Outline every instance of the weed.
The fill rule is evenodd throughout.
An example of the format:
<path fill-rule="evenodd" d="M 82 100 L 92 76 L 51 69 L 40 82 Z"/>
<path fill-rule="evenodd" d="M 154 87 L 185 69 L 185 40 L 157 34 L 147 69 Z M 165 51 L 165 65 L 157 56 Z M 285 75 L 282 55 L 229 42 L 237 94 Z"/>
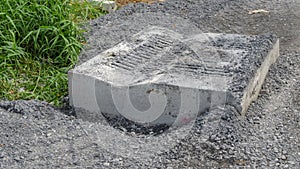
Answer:
<path fill-rule="evenodd" d="M 11 100 L 22 99 L 34 99 L 43 100 L 58 106 L 62 104 L 62 100 L 67 94 L 67 71 L 73 67 L 77 62 L 78 56 L 83 46 L 84 39 L 82 34 L 83 32 L 78 25 L 88 20 L 105 14 L 96 6 L 92 6 L 89 2 L 80 0 L 75 1 L 65 0 L 0 0 L 0 94 L 0 98 Z"/>

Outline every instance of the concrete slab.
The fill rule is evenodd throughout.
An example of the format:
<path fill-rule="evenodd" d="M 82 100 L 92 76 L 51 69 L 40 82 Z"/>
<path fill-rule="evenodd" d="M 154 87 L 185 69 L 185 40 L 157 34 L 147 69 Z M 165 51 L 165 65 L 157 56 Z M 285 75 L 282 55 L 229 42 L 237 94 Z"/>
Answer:
<path fill-rule="evenodd" d="M 117 5 L 115 1 L 111 0 L 90 0 L 90 2 L 93 2 L 98 4 L 101 9 L 108 12 L 112 12 L 116 10 L 117 9 Z"/>
<path fill-rule="evenodd" d="M 279 55 L 279 41 L 272 35 L 251 36 L 227 34 L 204 33 L 192 35 L 187 35 L 159 27 L 149 27 L 111 48 L 82 64 L 69 72 L 69 82 L 70 104 L 75 107 L 78 116 L 83 119 L 94 120 L 100 119 L 101 114 L 108 118 L 121 118 L 145 126 L 165 125 L 170 126 L 179 126 L 187 123 L 194 119 L 198 114 L 207 111 L 213 107 L 226 104 L 233 105 L 243 116 L 252 101 L 256 99 L 271 64 L 275 62 Z"/>

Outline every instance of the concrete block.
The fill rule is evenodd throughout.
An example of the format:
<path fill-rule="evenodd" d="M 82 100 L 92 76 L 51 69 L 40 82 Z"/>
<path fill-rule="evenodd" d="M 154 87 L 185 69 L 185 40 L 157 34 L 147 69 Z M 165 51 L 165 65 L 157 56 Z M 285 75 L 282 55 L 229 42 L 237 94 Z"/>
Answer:
<path fill-rule="evenodd" d="M 209 110 L 213 107 L 228 104 L 233 105 L 243 116 L 252 101 L 256 99 L 269 69 L 279 56 L 279 41 L 272 35 L 251 36 L 228 34 L 205 33 L 187 36 L 161 27 L 149 27 L 111 48 L 73 69 L 69 73 L 69 82 L 70 104 L 78 110 L 77 115 L 84 119 L 95 119 L 102 114 L 106 117 L 115 118 L 119 117 L 144 126 L 166 125 L 171 126 L 181 126 L 194 119 L 197 115 Z"/>
<path fill-rule="evenodd" d="M 113 0 L 90 0 L 90 2 L 92 2 L 97 3 L 100 7 L 101 5 L 102 10 L 109 12 L 112 12 L 116 10 L 117 9 L 117 5 L 115 1 Z"/>

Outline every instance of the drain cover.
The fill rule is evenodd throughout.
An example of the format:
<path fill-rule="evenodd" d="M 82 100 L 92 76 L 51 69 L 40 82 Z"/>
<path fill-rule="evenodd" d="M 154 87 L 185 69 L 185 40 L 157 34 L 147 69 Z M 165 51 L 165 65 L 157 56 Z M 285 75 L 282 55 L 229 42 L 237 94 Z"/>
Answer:
<path fill-rule="evenodd" d="M 279 43 L 273 35 L 251 36 L 206 33 L 192 36 L 187 36 L 159 27 L 150 27 L 133 36 L 129 39 L 101 53 L 97 56 L 77 67 L 69 72 L 69 88 L 71 105 L 77 109 L 78 116 L 85 119 L 96 120 L 102 114 L 109 118 L 120 117 L 129 121 L 150 126 L 159 124 L 168 125 L 182 125 L 194 119 L 199 113 L 207 111 L 212 107 L 224 104 L 232 104 L 242 115 L 246 112 L 248 105 L 256 98 L 270 66 L 278 57 L 278 47 Z"/>

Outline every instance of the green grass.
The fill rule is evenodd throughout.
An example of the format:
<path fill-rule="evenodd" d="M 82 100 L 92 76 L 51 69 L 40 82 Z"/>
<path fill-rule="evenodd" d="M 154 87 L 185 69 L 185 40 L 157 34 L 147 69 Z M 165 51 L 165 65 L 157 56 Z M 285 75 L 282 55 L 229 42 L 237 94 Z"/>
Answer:
<path fill-rule="evenodd" d="M 84 42 L 83 31 L 78 26 L 86 21 L 100 16 L 104 14 L 96 4 L 91 4 L 87 1 L 53 0 L 0 0 L 0 94 L 0 98 L 9 100 L 26 99 L 36 99 L 46 101 L 57 106 L 60 106 L 64 97 L 68 94 L 67 77 L 67 71 L 75 66 Z"/>

